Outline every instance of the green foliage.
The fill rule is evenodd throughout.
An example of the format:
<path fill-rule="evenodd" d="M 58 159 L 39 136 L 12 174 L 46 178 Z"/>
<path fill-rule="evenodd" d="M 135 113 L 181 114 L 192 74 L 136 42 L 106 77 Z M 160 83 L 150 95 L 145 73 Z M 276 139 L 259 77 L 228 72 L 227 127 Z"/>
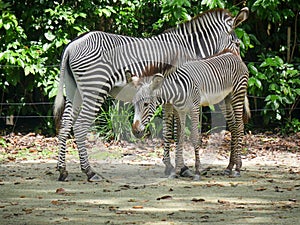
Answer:
<path fill-rule="evenodd" d="M 299 35 L 300 25 L 297 19 L 299 12 L 299 2 L 292 0 L 281 1 L 259 0 L 237 1 L 230 2 L 222 0 L 162 0 L 125 0 L 117 1 L 95 0 L 67 1 L 48 1 L 34 0 L 16 1 L 2 0 L 0 4 L 0 95 L 2 103 L 22 103 L 18 105 L 0 105 L 0 116 L 14 115 L 51 116 L 52 107 L 48 105 L 27 106 L 23 103 L 44 102 L 53 101 L 56 94 L 60 59 L 63 49 L 72 39 L 85 32 L 92 30 L 100 30 L 113 33 L 141 37 L 147 37 L 158 34 L 207 10 L 218 7 L 227 9 L 235 15 L 246 4 L 250 9 L 250 18 L 236 29 L 237 36 L 241 39 L 241 54 L 245 61 L 258 63 L 249 63 L 248 67 L 251 73 L 249 81 L 249 94 L 264 98 L 264 102 L 258 103 L 257 107 L 265 109 L 262 113 L 266 125 L 275 123 L 281 126 L 291 126 L 290 130 L 297 130 L 298 123 L 292 119 L 300 119 L 295 112 L 299 106 L 299 87 L 297 74 L 300 69 L 296 66 L 300 61 Z M 39 124 L 40 128 L 48 133 L 54 132 L 53 121 L 51 117 L 47 117 Z M 287 27 L 291 27 L 291 53 L 287 58 Z"/>
<path fill-rule="evenodd" d="M 285 120 L 290 123 L 292 113 L 295 108 L 295 102 L 299 101 L 300 91 L 300 72 L 294 68 L 292 64 L 285 63 L 281 58 L 277 56 L 271 57 L 265 57 L 263 54 L 261 57 L 263 61 L 257 68 L 253 63 L 249 63 L 248 67 L 251 74 L 252 75 L 249 79 L 248 85 L 250 94 L 258 96 L 265 97 L 264 109 L 262 112 L 265 124 L 275 123 L 281 120 Z"/>
<path fill-rule="evenodd" d="M 162 122 L 162 106 L 159 106 L 156 110 L 153 116 L 150 120 L 148 124 L 147 124 L 145 129 L 147 134 L 147 131 L 150 131 L 150 134 L 152 138 L 158 137 L 162 136 L 163 123 Z"/>
<path fill-rule="evenodd" d="M 133 142 L 136 140 L 134 136 L 131 131 L 131 124 L 133 113 L 133 106 L 127 103 L 123 103 L 117 100 L 113 102 L 108 106 L 108 110 L 104 110 L 102 109 L 100 114 L 96 119 L 96 132 L 107 141 L 112 141 L 112 140 L 116 141 L 125 140 Z"/>
<path fill-rule="evenodd" d="M 274 23 L 282 22 L 284 20 L 292 17 L 295 16 L 293 10 L 292 12 L 292 6 L 296 6 L 295 1 L 291 0 L 282 1 L 278 0 L 272 0 L 274 1 L 266 0 L 255 0 L 253 4 L 251 10 L 255 12 L 261 19 Z M 289 4 L 289 7 L 291 7 L 291 8 L 282 8 L 283 3 L 284 4 Z"/>
<path fill-rule="evenodd" d="M 162 3 L 162 8 L 161 12 L 162 16 L 153 26 L 154 29 L 161 29 L 166 23 L 172 26 L 174 26 L 179 23 L 186 20 L 190 19 L 187 8 L 191 7 L 191 4 L 189 0 L 173 0 L 171 1 L 167 0 L 163 0 Z"/>
<path fill-rule="evenodd" d="M 293 118 L 292 120 L 287 122 L 286 124 L 282 129 L 282 133 L 284 134 L 295 133 L 300 132 L 300 121 L 299 119 Z"/>

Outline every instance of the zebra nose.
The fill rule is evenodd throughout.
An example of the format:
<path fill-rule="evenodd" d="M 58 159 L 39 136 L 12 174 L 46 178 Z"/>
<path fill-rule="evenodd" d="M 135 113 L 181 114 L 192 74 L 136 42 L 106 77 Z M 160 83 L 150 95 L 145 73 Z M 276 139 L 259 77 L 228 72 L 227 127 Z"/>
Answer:
<path fill-rule="evenodd" d="M 139 119 L 138 121 L 137 119 L 132 125 L 132 130 L 137 131 L 139 127 L 140 123 Z"/>
<path fill-rule="evenodd" d="M 135 137 L 140 138 L 142 137 L 144 132 L 139 129 L 140 127 L 140 121 L 139 120 L 135 121 L 132 125 L 132 131 Z"/>

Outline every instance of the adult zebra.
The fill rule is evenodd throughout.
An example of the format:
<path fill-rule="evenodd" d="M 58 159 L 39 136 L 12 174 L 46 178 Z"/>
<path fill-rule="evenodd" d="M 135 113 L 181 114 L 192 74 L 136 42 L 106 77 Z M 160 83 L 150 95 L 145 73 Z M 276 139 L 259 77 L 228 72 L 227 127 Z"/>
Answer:
<path fill-rule="evenodd" d="M 86 147 L 86 137 L 89 129 L 100 107 L 105 100 L 108 94 L 116 95 L 128 82 L 126 75 L 127 68 L 134 74 L 139 76 L 144 67 L 154 62 L 166 64 L 172 64 L 171 60 L 172 56 L 176 55 L 178 60 L 175 65 L 179 65 L 192 58 L 202 58 L 222 51 L 223 49 L 228 48 L 239 53 L 239 41 L 233 29 L 248 18 L 248 8 L 243 8 L 236 17 L 232 17 L 228 11 L 223 9 L 212 10 L 204 13 L 187 22 L 160 35 L 150 38 L 143 39 L 111 34 L 98 31 L 90 32 L 74 40 L 66 47 L 62 56 L 59 89 L 55 100 L 54 113 L 58 119 L 62 113 L 61 128 L 59 134 L 59 143 L 60 149 L 58 157 L 57 169 L 60 173 L 59 180 L 63 181 L 67 178 L 68 174 L 65 161 L 66 147 L 66 140 L 70 132 L 72 127 L 78 147 L 81 169 L 87 176 L 89 181 L 96 181 L 101 180 L 101 176 L 97 175 L 92 169 L 89 163 Z M 164 122 L 165 132 L 164 136 L 167 138 L 170 131 L 170 122 Z M 116 96 L 117 99 L 126 100 L 132 99 L 133 95 L 124 99 L 120 94 Z M 63 92 L 64 84 L 66 89 L 66 102 L 64 99 Z M 164 118 L 164 121 L 170 121 L 170 118 Z M 168 152 L 167 144 L 164 151 Z M 166 167 L 169 164 L 165 160 Z M 172 113 L 167 113 L 168 117 Z M 64 102 L 66 103 L 63 111 Z"/>
<path fill-rule="evenodd" d="M 152 117 L 158 104 L 172 103 L 179 116 L 180 126 L 179 140 L 176 152 L 176 157 L 175 159 L 176 165 L 174 173 L 170 175 L 173 177 L 179 175 L 181 170 L 184 165 L 182 154 L 185 132 L 186 113 L 190 112 L 192 124 L 191 138 L 195 152 L 195 175 L 194 179 L 200 180 L 200 164 L 199 151 L 200 145 L 198 128 L 199 122 L 199 106 L 207 106 L 216 104 L 224 100 L 220 106 L 227 122 L 232 137 L 231 142 L 231 151 L 229 164 L 225 171 L 226 174 L 232 174 L 232 170 L 235 164 L 234 176 L 239 176 L 242 163 L 241 159 L 242 139 L 244 130 L 243 117 L 243 110 L 245 107 L 245 115 L 250 117 L 250 112 L 246 94 L 249 74 L 247 67 L 239 56 L 229 50 L 225 49 L 222 53 L 205 59 L 189 61 L 181 66 L 174 72 L 170 73 L 170 70 L 160 66 L 153 65 L 149 68 L 145 68 L 144 75 L 140 79 L 135 80 L 138 90 L 133 100 L 135 109 L 133 128 L 133 133 L 140 133 L 144 131 L 145 127 Z"/>

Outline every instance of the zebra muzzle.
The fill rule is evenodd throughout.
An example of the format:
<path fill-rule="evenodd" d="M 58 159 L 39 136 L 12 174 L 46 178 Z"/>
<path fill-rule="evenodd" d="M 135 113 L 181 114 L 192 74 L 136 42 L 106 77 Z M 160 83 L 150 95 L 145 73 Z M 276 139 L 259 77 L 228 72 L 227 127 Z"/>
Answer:
<path fill-rule="evenodd" d="M 132 131 L 135 137 L 139 138 L 143 137 L 144 131 L 140 129 L 140 121 L 138 120 L 136 121 L 132 124 Z"/>

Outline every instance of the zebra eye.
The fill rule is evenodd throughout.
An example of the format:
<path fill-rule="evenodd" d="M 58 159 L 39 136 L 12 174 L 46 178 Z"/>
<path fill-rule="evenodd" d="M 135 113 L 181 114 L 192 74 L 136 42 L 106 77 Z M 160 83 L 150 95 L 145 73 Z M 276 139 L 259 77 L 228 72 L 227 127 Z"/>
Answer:
<path fill-rule="evenodd" d="M 144 105 L 144 107 L 148 107 L 149 103 L 145 102 Z"/>

